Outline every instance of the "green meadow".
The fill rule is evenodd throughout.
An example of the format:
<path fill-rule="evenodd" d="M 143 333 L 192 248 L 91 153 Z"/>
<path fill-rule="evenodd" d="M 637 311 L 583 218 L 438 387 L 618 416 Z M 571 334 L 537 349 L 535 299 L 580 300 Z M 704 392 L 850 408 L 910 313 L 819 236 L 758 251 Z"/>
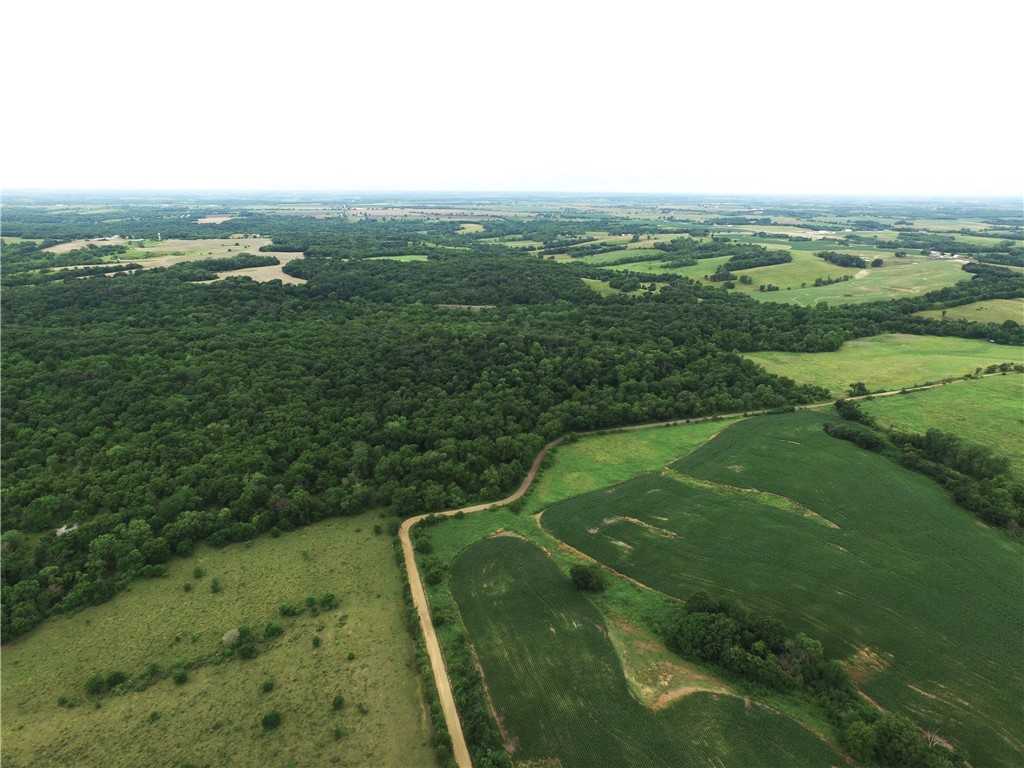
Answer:
<path fill-rule="evenodd" d="M 905 393 L 897 396 L 870 399 L 861 402 L 862 409 L 877 420 L 882 427 L 922 433 L 932 428 L 957 434 L 969 441 L 990 447 L 1011 460 L 1013 472 L 1019 480 L 1024 478 L 1024 377 L 1016 373 L 955 382 L 947 386 Z"/>
<path fill-rule="evenodd" d="M 475 649 L 504 739 L 516 763 L 585 768 L 589 766 L 672 766 L 696 764 L 727 766 L 837 765 L 841 758 L 825 743 L 784 716 L 738 697 L 695 691 L 658 712 L 643 706 L 631 694 L 601 613 L 584 595 L 571 587 L 563 573 L 540 548 L 518 537 L 499 536 L 475 543 L 456 560 L 451 571 L 453 593 Z"/>
<path fill-rule="evenodd" d="M 647 287 L 651 283 L 644 283 L 643 287 L 630 291 L 624 291 L 610 286 L 608 281 L 604 281 L 590 278 L 582 278 L 583 282 L 601 296 L 617 296 L 621 295 L 632 296 L 640 296 L 648 293 Z M 654 283 L 659 291 L 666 283 Z"/>
<path fill-rule="evenodd" d="M 792 262 L 740 271 L 737 275 L 749 275 L 753 282 L 747 286 L 736 281 L 734 290 L 762 300 L 783 302 L 809 306 L 823 301 L 833 304 L 860 303 L 919 295 L 958 283 L 969 277 L 958 262 L 911 256 L 896 259 L 892 253 L 861 247 L 848 247 L 818 242 L 783 244 L 768 239 L 744 238 L 744 241 L 756 242 L 770 248 L 788 250 L 793 257 Z M 700 260 L 695 266 L 669 267 L 654 253 L 651 261 L 606 267 L 615 270 L 678 275 L 702 282 L 705 275 L 713 274 L 729 257 Z M 861 269 L 840 267 L 814 256 L 814 251 L 833 250 L 863 257 L 869 262 L 880 257 L 884 263 L 882 267 Z M 813 285 L 816 279 L 840 278 L 846 274 L 850 280 L 817 287 Z M 760 285 L 778 285 L 779 291 L 760 291 Z M 605 261 L 611 260 L 612 254 L 601 254 Z"/>
<path fill-rule="evenodd" d="M 918 336 L 906 334 L 888 334 L 845 342 L 836 352 L 806 353 L 782 352 L 758 352 L 745 355 L 773 373 L 787 376 L 800 383 L 816 384 L 827 388 L 836 397 L 845 395 L 851 383 L 862 382 L 873 392 L 916 386 L 973 373 L 976 369 L 1007 362 L 1023 362 L 1021 348 L 990 343 L 986 341 L 945 337 Z"/>
<path fill-rule="evenodd" d="M 927 310 L 916 313 L 921 316 L 939 319 L 964 320 L 991 323 L 1003 323 L 1009 320 L 1024 325 L 1024 297 L 1014 299 L 993 299 L 949 308 L 945 310 Z"/>
<path fill-rule="evenodd" d="M 106 604 L 51 620 L 2 649 L 4 767 L 33 766 L 251 765 L 434 766 L 427 717 L 411 639 L 404 625 L 402 587 L 390 538 L 372 533 L 374 519 L 367 517 L 328 520 L 275 539 L 268 537 L 218 550 L 202 546 L 192 558 L 173 560 L 165 577 L 141 581 Z M 251 628 L 258 642 L 255 658 L 221 657 L 224 634 L 243 625 Z M 117 672 L 129 678 L 122 691 L 89 696 L 84 686 L 88 678 Z M 309 595 L 318 599 L 327 591 L 337 596 L 338 606 L 312 614 L 304 600 Z M 279 728 L 263 728 L 262 717 L 275 711 L 282 714 Z M 267 622 L 279 624 L 281 635 L 264 641 Z M 281 616 L 279 606 L 288 602 L 299 609 L 297 616 Z M 185 670 L 186 680 L 179 684 L 172 678 L 175 670 Z"/>
<path fill-rule="evenodd" d="M 1012 765 L 1024 761 L 1024 735 L 1018 713 L 1024 677 L 1019 650 L 1019 606 L 1024 603 L 1024 573 L 1019 545 L 965 513 L 935 482 L 822 432 L 823 414 L 803 413 L 745 419 L 672 466 L 681 476 L 648 475 L 549 506 L 542 525 L 559 539 L 621 573 L 666 594 L 684 598 L 698 590 L 735 599 L 753 610 L 781 618 L 792 632 L 805 632 L 821 640 L 829 654 L 843 659 L 856 684 L 882 706 L 906 712 L 921 726 L 964 747 L 975 765 Z"/>
<path fill-rule="evenodd" d="M 526 511 L 533 513 L 554 502 L 621 482 L 641 472 L 658 469 L 692 451 L 736 420 L 713 420 L 648 429 L 614 432 L 583 437 L 557 446 L 546 460 L 543 471 L 539 474 L 524 501 Z"/>
<path fill-rule="evenodd" d="M 402 262 L 417 262 L 428 261 L 428 255 L 424 254 L 405 254 L 407 255 L 385 256 L 380 256 L 370 257 L 373 259 L 383 259 Z"/>

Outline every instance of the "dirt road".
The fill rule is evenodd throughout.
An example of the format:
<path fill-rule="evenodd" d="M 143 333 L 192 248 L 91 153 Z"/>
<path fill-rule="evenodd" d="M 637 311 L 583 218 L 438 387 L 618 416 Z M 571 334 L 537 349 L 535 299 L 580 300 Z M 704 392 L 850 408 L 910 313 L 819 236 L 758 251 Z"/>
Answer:
<path fill-rule="evenodd" d="M 431 619 L 426 595 L 415 560 L 414 551 L 410 536 L 411 528 L 430 515 L 424 514 L 405 520 L 399 530 L 399 534 L 413 600 L 419 619 L 421 629 L 433 672 L 440 702 L 452 742 L 454 757 L 458 768 L 471 768 L 472 764 L 461 726 L 443 656 Z M 470 513 L 509 504 L 521 498 L 531 486 L 543 460 L 549 450 L 565 439 L 561 437 L 550 442 L 540 451 L 519 488 L 510 496 L 497 502 L 474 505 L 433 514 L 448 516 L 461 512 Z"/>

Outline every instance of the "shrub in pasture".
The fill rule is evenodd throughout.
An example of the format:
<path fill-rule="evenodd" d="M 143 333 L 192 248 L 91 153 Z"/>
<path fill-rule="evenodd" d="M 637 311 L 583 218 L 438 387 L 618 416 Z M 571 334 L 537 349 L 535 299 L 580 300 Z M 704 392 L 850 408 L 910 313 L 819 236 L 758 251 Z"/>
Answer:
<path fill-rule="evenodd" d="M 282 603 L 279 607 L 279 612 L 281 616 L 290 617 L 297 616 L 300 612 L 297 607 L 290 603 Z"/>
<path fill-rule="evenodd" d="M 344 704 L 344 699 L 343 695 L 339 694 L 333 698 L 332 703 L 332 710 L 339 710 L 343 708 Z"/>
<path fill-rule="evenodd" d="M 327 592 L 321 596 L 319 603 L 321 610 L 330 610 L 336 607 L 338 602 L 336 597 L 333 593 Z"/>
<path fill-rule="evenodd" d="M 104 693 L 106 689 L 105 681 L 102 675 L 96 674 L 88 678 L 85 684 L 85 689 L 88 695 L 98 695 Z"/>
<path fill-rule="evenodd" d="M 262 716 L 261 725 L 264 730 L 272 730 L 277 728 L 280 726 L 282 719 L 281 712 L 274 710 Z"/>
<path fill-rule="evenodd" d="M 115 671 L 108 674 L 105 683 L 107 690 L 111 690 L 118 686 L 122 685 L 128 681 L 128 677 L 127 674 L 121 671 Z"/>

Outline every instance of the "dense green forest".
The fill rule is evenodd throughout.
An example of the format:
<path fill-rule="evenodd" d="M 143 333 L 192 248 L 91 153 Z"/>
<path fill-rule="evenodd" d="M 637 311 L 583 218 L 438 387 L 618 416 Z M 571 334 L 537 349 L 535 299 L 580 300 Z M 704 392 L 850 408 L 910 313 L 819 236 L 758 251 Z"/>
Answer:
<path fill-rule="evenodd" d="M 843 308 L 766 303 L 670 275 L 630 275 L 663 286 L 638 296 L 599 296 L 580 279 L 610 274 L 580 263 L 560 264 L 478 239 L 505 235 L 566 244 L 600 225 L 606 231 L 681 231 L 681 224 L 589 215 L 482 218 L 483 232 L 457 236 L 458 223 L 441 219 L 280 216 L 243 210 L 223 224 L 198 224 L 187 205 L 66 212 L 6 206 L 3 235 L 43 240 L 4 246 L 2 441 L 4 521 L 2 572 L 4 638 L 25 632 L 51 612 L 106 600 L 136 576 L 161 573 L 161 564 L 204 540 L 216 546 L 380 506 L 399 516 L 497 498 L 518 484 L 539 447 L 559 434 L 650 421 L 776 407 L 825 399 L 827 392 L 770 374 L 738 353 L 759 350 L 827 351 L 851 339 L 892 331 L 988 338 L 1004 343 L 1024 344 L 1022 327 L 915 317 L 915 311 L 1024 294 L 1024 276 L 1002 267 L 969 264 L 972 279 L 923 297 Z M 244 277 L 196 286 L 219 270 L 277 262 L 273 257 L 247 255 L 110 276 L 78 270 L 73 281 L 42 269 L 96 263 L 97 257 L 124 253 L 115 246 L 77 249 L 58 257 L 40 250 L 56 241 L 152 231 L 179 238 L 224 237 L 239 231 L 273 236 L 273 250 L 306 252 L 284 269 L 307 284 L 256 283 Z M 660 246 L 668 258 L 682 262 L 722 255 L 760 260 L 767 251 L 722 240 L 698 245 L 684 237 Z M 426 253 L 426 261 L 404 263 L 371 257 Z M 445 305 L 485 306 L 477 312 Z"/>

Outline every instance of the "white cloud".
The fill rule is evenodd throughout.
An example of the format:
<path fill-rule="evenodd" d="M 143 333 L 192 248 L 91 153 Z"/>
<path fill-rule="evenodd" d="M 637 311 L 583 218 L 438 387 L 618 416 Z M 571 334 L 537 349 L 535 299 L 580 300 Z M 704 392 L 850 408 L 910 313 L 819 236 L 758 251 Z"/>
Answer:
<path fill-rule="evenodd" d="M 614 7 L 580 2 L 327 4 L 304 0 L 270 7 L 193 1 L 159 5 L 102 1 L 97 3 L 13 4 L 5 13 L 6 40 L 2 50 L 4 105 L 0 182 L 9 187 L 540 189 L 614 191 L 1019 194 L 1024 187 L 1016 33 L 1022 17 L 1016 6 L 987 0 L 953 8 L 917 2 L 828 5 L 806 2 L 701 4 L 699 11 L 643 0 Z"/>

